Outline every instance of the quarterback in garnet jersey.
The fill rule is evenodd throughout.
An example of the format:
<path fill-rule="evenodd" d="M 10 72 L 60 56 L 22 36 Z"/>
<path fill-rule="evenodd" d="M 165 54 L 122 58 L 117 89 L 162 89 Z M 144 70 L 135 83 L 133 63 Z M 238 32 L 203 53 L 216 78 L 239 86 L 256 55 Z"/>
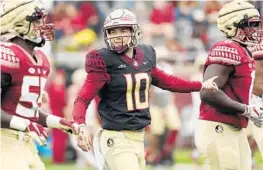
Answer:
<path fill-rule="evenodd" d="M 47 136 L 46 131 L 43 127 L 58 128 L 67 131 L 73 131 L 73 121 L 69 121 L 53 115 L 48 115 L 39 109 L 41 105 L 42 99 L 47 78 L 50 71 L 50 65 L 46 56 L 39 50 L 33 49 L 36 47 L 42 47 L 46 40 L 52 40 L 54 36 L 53 24 L 45 24 L 45 18 L 47 14 L 41 3 L 36 0 L 11 0 L 2 2 L 0 7 L 2 8 L 0 20 L 1 28 L 0 56 L 1 76 L 1 157 L 2 163 L 0 169 L 7 170 L 36 170 L 44 170 L 45 168 L 38 155 L 35 147 L 33 141 L 34 140 L 42 145 L 45 145 Z"/>
<path fill-rule="evenodd" d="M 242 170 L 244 169 L 249 170 L 252 168 L 251 161 L 251 153 L 245 130 L 248 124 L 249 119 L 256 125 L 262 127 L 262 108 L 259 106 L 250 105 L 250 100 L 254 83 L 255 67 L 254 61 L 248 48 L 249 45 L 260 42 L 259 30 L 260 20 L 260 15 L 256 8 L 250 3 L 243 1 L 235 1 L 225 4 L 219 12 L 217 22 L 219 29 L 225 34 L 228 39 L 214 44 L 210 50 L 204 66 L 204 80 L 214 76 L 219 76 L 215 81 L 219 88 L 219 90 L 213 93 L 204 89 L 201 90 L 200 94 L 202 102 L 201 102 L 199 119 L 197 125 L 195 135 L 195 143 L 200 152 L 205 156 L 208 169 L 215 170 L 224 170 L 229 169 Z"/>
<path fill-rule="evenodd" d="M 149 45 L 139 44 L 139 40 L 141 36 L 140 28 L 135 15 L 131 12 L 125 9 L 116 9 L 106 19 L 104 25 L 104 35 L 107 48 L 103 48 L 89 52 L 86 57 L 86 67 L 87 77 L 76 99 L 73 112 L 74 120 L 80 124 L 78 139 L 78 144 L 81 149 L 87 152 L 91 147 L 91 141 L 85 123 L 85 117 L 86 110 L 92 99 L 98 94 L 101 99 L 98 107 L 98 111 L 102 121 L 102 128 L 95 137 L 94 147 L 96 157 L 98 158 L 100 169 L 117 170 L 115 169 L 136 170 L 145 170 L 144 147 L 144 128 L 149 125 L 151 120 L 149 110 L 149 88 L 151 84 L 166 90 L 177 92 L 185 92 L 200 91 L 201 88 L 214 91 L 218 88 L 213 83 L 214 77 L 205 82 L 191 81 L 183 80 L 179 78 L 165 73 L 156 67 L 156 56 L 154 48 Z"/>

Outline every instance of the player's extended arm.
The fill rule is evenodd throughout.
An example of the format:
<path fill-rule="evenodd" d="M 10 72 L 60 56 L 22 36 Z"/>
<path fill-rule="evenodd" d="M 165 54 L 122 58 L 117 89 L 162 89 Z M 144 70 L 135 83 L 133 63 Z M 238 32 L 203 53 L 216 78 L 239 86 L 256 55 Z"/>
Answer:
<path fill-rule="evenodd" d="M 187 93 L 196 91 L 200 91 L 202 87 L 202 83 L 199 81 L 193 81 L 187 80 L 171 75 L 167 74 L 163 71 L 155 67 L 152 71 L 151 73 L 152 77 L 152 84 L 160 88 L 174 92 Z M 217 87 L 212 84 L 214 78 L 205 82 L 205 88 L 208 87 L 212 89 L 217 90 Z"/>
<path fill-rule="evenodd" d="M 255 80 L 253 90 L 253 94 L 258 95 L 256 96 L 262 97 L 263 93 L 263 58 L 257 60 L 255 60 L 256 70 L 255 76 Z"/>
<path fill-rule="evenodd" d="M 92 100 L 98 93 L 104 85 L 108 80 L 107 76 L 102 73 L 90 72 L 92 73 L 89 73 L 75 101 L 73 111 L 73 120 L 79 124 L 85 124 L 85 119 L 86 111 L 89 105 Z"/>
<path fill-rule="evenodd" d="M 73 111 L 73 116 L 74 122 L 78 123 L 79 125 L 78 144 L 78 145 L 83 151 L 87 151 L 91 149 L 92 142 L 91 137 L 85 124 L 86 112 L 87 109 L 89 105 L 93 98 L 97 95 L 100 90 L 104 85 L 104 84 L 108 82 L 109 78 L 107 74 L 108 73 L 103 72 L 99 73 L 100 72 L 90 72 L 87 77 L 75 101 Z"/>
<path fill-rule="evenodd" d="M 110 77 L 107 72 L 106 65 L 104 59 L 97 50 L 93 50 L 86 55 L 86 60 L 85 67 L 86 71 L 88 74 L 86 79 L 75 101 L 73 111 L 73 120 L 79 124 L 85 124 L 86 111 L 89 105 L 92 100 L 98 93 L 101 90 L 105 83 L 109 82 L 110 78 Z"/>
<path fill-rule="evenodd" d="M 209 104 L 210 105 L 223 112 L 233 114 L 240 113 L 244 113 L 246 109 L 245 105 L 235 101 L 230 98 L 221 90 L 220 89 L 222 89 L 226 83 L 230 75 L 233 71 L 233 67 L 232 66 L 228 66 L 217 64 L 213 64 L 209 65 L 204 74 L 204 80 L 206 80 L 214 76 L 218 76 L 218 79 L 215 80 L 215 82 L 219 88 L 219 91 L 213 92 L 203 89 L 200 92 L 200 96 L 202 101 Z"/>
<path fill-rule="evenodd" d="M 37 123 L 45 127 L 51 128 L 55 128 L 63 130 L 70 133 L 77 133 L 77 126 L 74 122 L 74 121 L 67 120 L 64 118 L 59 117 L 54 115 L 45 113 L 43 110 L 39 109 L 39 119 Z"/>

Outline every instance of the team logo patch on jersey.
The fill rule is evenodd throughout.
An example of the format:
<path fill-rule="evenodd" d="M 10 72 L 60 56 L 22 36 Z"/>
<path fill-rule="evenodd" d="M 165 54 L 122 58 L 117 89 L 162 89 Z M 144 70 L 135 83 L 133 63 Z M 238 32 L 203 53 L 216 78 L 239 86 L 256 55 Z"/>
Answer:
<path fill-rule="evenodd" d="M 110 137 L 107 141 L 107 146 L 109 147 L 113 147 L 114 143 L 114 140 L 111 138 Z"/>
<path fill-rule="evenodd" d="M 143 63 L 145 66 L 148 62 L 149 61 L 143 61 Z"/>
<path fill-rule="evenodd" d="M 218 133 L 222 133 L 223 131 L 223 127 L 221 125 L 217 125 L 215 128 L 215 131 Z"/>
<path fill-rule="evenodd" d="M 133 60 L 133 64 L 136 68 L 138 66 L 138 62 L 135 60 L 134 62 Z"/>

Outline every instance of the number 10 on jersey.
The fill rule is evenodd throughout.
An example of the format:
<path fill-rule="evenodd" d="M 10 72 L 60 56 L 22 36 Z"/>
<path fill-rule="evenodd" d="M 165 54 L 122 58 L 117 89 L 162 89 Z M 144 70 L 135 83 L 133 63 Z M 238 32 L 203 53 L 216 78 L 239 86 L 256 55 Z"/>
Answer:
<path fill-rule="evenodd" d="M 146 73 L 138 73 L 136 74 L 125 74 L 124 77 L 126 78 L 127 88 L 126 94 L 127 110 L 130 111 L 138 109 L 145 109 L 149 107 L 149 87 L 150 79 L 148 74 Z M 141 88 L 142 82 L 143 80 L 146 82 L 144 91 Z M 145 100 L 143 101 L 141 101 L 141 96 L 144 96 Z"/>

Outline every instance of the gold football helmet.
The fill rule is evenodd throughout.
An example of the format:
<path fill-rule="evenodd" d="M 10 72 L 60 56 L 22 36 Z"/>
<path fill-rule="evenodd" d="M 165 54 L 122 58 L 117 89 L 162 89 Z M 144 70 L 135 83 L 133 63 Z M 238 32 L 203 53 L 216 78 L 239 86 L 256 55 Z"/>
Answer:
<path fill-rule="evenodd" d="M 23 39 L 28 40 L 37 44 L 41 43 L 42 44 L 44 40 L 52 40 L 54 37 L 54 24 L 46 24 L 45 21 L 47 14 L 42 4 L 37 0 L 5 0 L 1 2 L 1 16 L 0 21 L 1 27 L 0 32 L 1 30 L 1 41 L 7 41 L 15 37 L 19 37 Z"/>
<path fill-rule="evenodd" d="M 217 25 L 220 30 L 226 35 L 226 37 L 247 45 L 261 42 L 262 38 L 262 30 L 259 30 L 261 25 L 260 16 L 259 12 L 258 11 L 253 4 L 250 3 L 244 0 L 236 0 L 231 2 L 224 5 L 221 9 L 218 14 Z"/>

